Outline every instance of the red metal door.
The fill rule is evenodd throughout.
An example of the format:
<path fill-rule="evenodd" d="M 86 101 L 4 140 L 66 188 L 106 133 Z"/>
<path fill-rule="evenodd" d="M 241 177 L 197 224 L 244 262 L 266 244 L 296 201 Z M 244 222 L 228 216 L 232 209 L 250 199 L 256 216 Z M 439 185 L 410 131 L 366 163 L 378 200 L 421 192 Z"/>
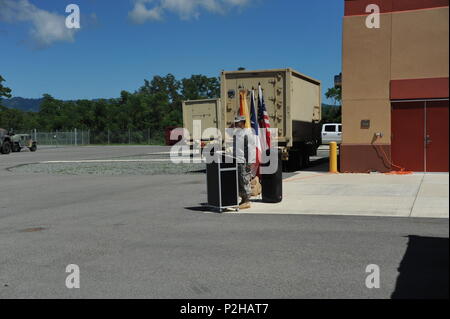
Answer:
<path fill-rule="evenodd" d="M 429 172 L 449 172 L 449 102 L 448 101 L 426 101 L 426 134 L 425 138 L 426 142 L 426 170 Z"/>
<path fill-rule="evenodd" d="M 425 113 L 424 102 L 392 102 L 391 125 L 391 147 L 392 161 L 395 165 L 411 171 L 423 172 L 425 168 L 425 150 L 424 145 L 425 123 Z M 394 167 L 392 169 L 398 170 L 398 168 Z"/>

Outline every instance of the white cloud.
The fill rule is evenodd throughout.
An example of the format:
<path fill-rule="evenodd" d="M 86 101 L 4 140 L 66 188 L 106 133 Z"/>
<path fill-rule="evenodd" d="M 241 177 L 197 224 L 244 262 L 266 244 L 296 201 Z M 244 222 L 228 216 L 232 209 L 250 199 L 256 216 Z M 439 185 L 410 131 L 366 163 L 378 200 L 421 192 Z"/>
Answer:
<path fill-rule="evenodd" d="M 162 18 L 161 13 L 162 15 L 161 8 L 159 7 L 155 7 L 151 9 L 146 8 L 146 3 L 153 1 L 151 0 L 139 0 L 135 2 L 135 4 L 133 10 L 129 12 L 129 17 L 134 23 L 141 24 L 147 21 L 148 20 L 161 20 Z"/>
<path fill-rule="evenodd" d="M 68 29 L 65 25 L 66 16 L 61 15 L 38 8 L 27 0 L 0 0 L 0 21 L 11 23 L 18 22 L 29 22 L 31 25 L 30 34 L 34 45 L 40 48 L 49 46 L 55 42 L 62 42 L 60 41 L 70 42 L 74 42 L 74 35 L 77 29 Z"/>
<path fill-rule="evenodd" d="M 240 8 L 248 4 L 252 0 L 134 0 L 134 5 L 133 10 L 129 12 L 129 17 L 132 22 L 140 24 L 149 21 L 163 20 L 165 12 L 171 12 L 177 14 L 181 19 L 186 20 L 193 18 L 199 18 L 201 10 L 213 13 L 225 14 L 230 8 Z"/>

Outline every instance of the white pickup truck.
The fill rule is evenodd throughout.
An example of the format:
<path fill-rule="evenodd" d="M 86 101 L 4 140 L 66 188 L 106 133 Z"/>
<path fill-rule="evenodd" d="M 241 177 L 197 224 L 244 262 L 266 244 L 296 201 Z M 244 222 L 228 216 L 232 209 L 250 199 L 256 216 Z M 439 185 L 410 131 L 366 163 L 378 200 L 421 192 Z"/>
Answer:
<path fill-rule="evenodd" d="M 323 124 L 322 129 L 321 136 L 322 140 L 322 144 L 328 144 L 331 142 L 337 142 L 339 145 L 342 141 L 342 124 L 338 123 L 326 123 L 328 124 Z"/>

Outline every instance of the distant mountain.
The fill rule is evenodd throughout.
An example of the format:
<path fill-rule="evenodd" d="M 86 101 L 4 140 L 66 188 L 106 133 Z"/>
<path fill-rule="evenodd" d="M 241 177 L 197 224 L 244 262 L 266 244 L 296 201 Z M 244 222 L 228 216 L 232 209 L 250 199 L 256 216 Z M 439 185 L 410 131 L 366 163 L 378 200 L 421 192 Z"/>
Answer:
<path fill-rule="evenodd" d="M 33 99 L 18 97 L 12 97 L 14 98 L 6 99 L 0 99 L 0 105 L 2 105 L 8 108 L 11 108 L 20 110 L 25 111 L 38 112 L 43 98 Z"/>

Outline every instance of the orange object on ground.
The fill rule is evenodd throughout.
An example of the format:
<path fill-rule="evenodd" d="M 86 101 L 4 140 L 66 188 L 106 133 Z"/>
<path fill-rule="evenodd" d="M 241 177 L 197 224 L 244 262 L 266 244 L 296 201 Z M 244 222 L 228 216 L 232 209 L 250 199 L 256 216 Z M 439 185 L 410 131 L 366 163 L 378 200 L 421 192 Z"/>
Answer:
<path fill-rule="evenodd" d="M 411 171 L 406 171 L 405 168 L 399 166 L 394 164 L 392 161 L 390 161 L 387 155 L 383 149 L 382 147 L 377 148 L 382 151 L 381 152 L 383 155 L 385 159 L 391 166 L 392 167 L 397 168 L 400 170 L 398 171 L 391 171 L 384 174 L 391 175 L 409 175 L 414 173 Z M 375 147 L 379 145 L 375 144 L 374 144 Z"/>

